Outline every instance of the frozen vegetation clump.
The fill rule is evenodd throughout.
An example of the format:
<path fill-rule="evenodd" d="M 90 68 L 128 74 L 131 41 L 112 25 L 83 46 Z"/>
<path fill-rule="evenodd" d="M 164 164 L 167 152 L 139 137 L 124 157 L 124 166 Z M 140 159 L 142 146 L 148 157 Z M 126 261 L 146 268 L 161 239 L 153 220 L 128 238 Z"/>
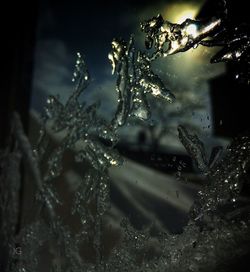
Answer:
<path fill-rule="evenodd" d="M 228 62 L 241 63 L 239 71 L 235 76 L 242 82 L 249 84 L 250 64 L 249 56 L 250 44 L 250 32 L 249 25 L 244 24 L 233 26 L 229 26 L 227 22 L 227 9 L 225 8 L 220 16 L 221 17 L 216 16 L 210 19 L 204 20 L 195 20 L 187 19 L 180 24 L 165 21 L 160 14 L 142 23 L 141 24 L 141 30 L 146 34 L 145 45 L 148 50 L 154 47 L 155 50 L 149 59 L 155 59 L 161 57 L 165 57 L 182 52 L 188 51 L 192 48 L 196 48 L 200 45 L 209 47 L 220 46 L 223 48 L 211 58 L 211 63 Z"/>
<path fill-rule="evenodd" d="M 18 113 L 13 114 L 9 145 L 1 151 L 0 162 L 1 169 L 0 176 L 1 195 L 0 195 L 2 244 L 5 249 L 5 260 L 4 269 L 8 272 L 38 272 L 46 257 L 47 269 L 52 272 L 109 271 L 153 271 L 157 272 L 170 271 L 224 271 L 231 265 L 230 261 L 242 257 L 249 252 L 250 237 L 249 204 L 241 195 L 242 188 L 250 183 L 246 176 L 250 161 L 250 139 L 248 135 L 236 138 L 226 150 L 216 146 L 208 158 L 203 142 L 183 125 L 178 127 L 179 139 L 196 164 L 204 180 L 204 184 L 198 194 L 190 210 L 188 223 L 181 234 L 171 234 L 167 232 L 155 230 L 152 225 L 141 230 L 135 229 L 128 219 L 122 220 L 120 226 L 123 231 L 120 241 L 113 247 L 109 254 L 105 254 L 103 246 L 105 215 L 110 209 L 109 197 L 110 189 L 109 168 L 121 165 L 123 160 L 114 146 L 119 140 L 118 131 L 120 126 L 125 126 L 129 118 L 139 118 L 146 122 L 150 115 L 150 109 L 147 94 L 167 102 L 174 102 L 174 95 L 167 89 L 162 81 L 151 69 L 151 64 L 155 58 L 183 52 L 200 44 L 207 46 L 215 46 L 221 32 L 216 32 L 223 20 L 215 17 L 205 22 L 189 20 L 179 25 L 165 21 L 160 15 L 142 23 L 142 30 L 146 32 L 146 47 L 150 48 L 155 44 L 155 52 L 151 57 L 135 48 L 133 36 L 128 42 L 114 39 L 112 43 L 112 50 L 109 56 L 113 72 L 117 77 L 118 106 L 114 117 L 109 124 L 98 115 L 98 103 L 87 106 L 79 101 L 79 97 L 88 86 L 90 77 L 84 60 L 78 52 L 73 79 L 75 88 L 65 104 L 61 103 L 57 97 L 50 96 L 47 101 L 39 140 L 34 149 L 24 132 Z M 66 151 L 73 151 L 75 161 L 83 167 L 89 164 L 80 184 L 74 191 L 70 208 L 71 214 L 79 219 L 78 229 L 66 224 L 59 211 L 63 203 L 57 191 L 56 181 L 63 172 L 63 161 Z M 224 47 L 212 61 L 238 60 L 249 51 L 249 34 L 241 34 L 235 29 L 234 40 L 219 42 Z M 34 206 L 29 220 L 24 220 L 22 206 L 23 168 L 34 185 Z M 51 133 L 58 136 L 59 143 L 51 149 L 49 139 Z M 91 261 L 83 257 L 83 249 L 87 246 L 94 257 Z M 163 50 L 165 41 L 169 43 L 168 49 Z M 213 39 L 208 41 L 204 39 L 212 35 Z"/>
<path fill-rule="evenodd" d="M 114 127 L 121 126 L 125 124 L 129 116 L 134 116 L 140 119 L 147 120 L 150 116 L 150 108 L 147 99 L 147 94 L 151 94 L 153 97 L 160 98 L 171 103 L 174 101 L 174 95 L 167 89 L 162 81 L 151 69 L 151 62 L 146 54 L 136 50 L 134 46 L 134 40 L 132 36 L 127 44 L 124 40 L 112 40 L 112 52 L 108 55 L 112 66 L 112 73 L 117 73 L 117 83 L 116 87 L 118 94 L 118 105 L 114 120 L 113 121 Z"/>

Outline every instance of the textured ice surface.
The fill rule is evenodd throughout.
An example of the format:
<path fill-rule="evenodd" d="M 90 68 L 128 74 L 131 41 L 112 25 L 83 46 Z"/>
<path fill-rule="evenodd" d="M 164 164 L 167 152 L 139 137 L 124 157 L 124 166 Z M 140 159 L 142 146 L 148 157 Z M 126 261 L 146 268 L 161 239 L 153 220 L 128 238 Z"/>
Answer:
<path fill-rule="evenodd" d="M 146 95 L 169 102 L 173 102 L 174 96 L 164 85 L 160 78 L 151 70 L 151 63 L 155 56 L 159 57 L 184 51 L 200 43 L 209 46 L 216 42 L 216 38 L 210 42 L 202 41 L 220 25 L 220 19 L 212 19 L 207 22 L 199 22 L 188 19 L 180 25 L 168 23 L 159 16 L 144 23 L 142 27 L 147 34 L 146 46 L 151 47 L 155 41 L 156 53 L 152 59 L 135 48 L 133 37 L 127 42 L 120 40 L 112 40 L 112 51 L 109 56 L 114 73 L 117 77 L 118 104 L 116 113 L 111 123 L 105 122 L 98 114 L 98 103 L 87 106 L 79 101 L 79 97 L 89 84 L 90 77 L 84 61 L 78 52 L 73 79 L 75 87 L 67 102 L 63 104 L 56 96 L 49 96 L 45 110 L 46 114 L 37 146 L 33 149 L 24 131 L 18 113 L 13 115 L 10 144 L 1 154 L 0 161 L 1 168 L 0 183 L 1 188 L 0 201 L 1 215 L 4 221 L 1 225 L 3 236 L 2 243 L 6 249 L 6 272 L 30 272 L 39 271 L 39 266 L 47 264 L 49 271 L 65 271 L 69 272 L 92 271 L 162 271 L 222 271 L 230 265 L 229 260 L 241 257 L 248 252 L 250 240 L 249 204 L 240 205 L 242 187 L 249 182 L 245 178 L 250 162 L 250 136 L 244 136 L 234 139 L 228 149 L 222 152 L 220 147 L 214 148 L 209 160 L 204 145 L 198 137 L 183 126 L 179 126 L 179 138 L 188 153 L 196 163 L 203 177 L 204 184 L 198 194 L 190 211 L 189 221 L 181 234 L 172 234 L 155 230 L 153 224 L 141 230 L 135 229 L 128 219 L 121 220 L 122 234 L 119 241 L 112 247 L 109 254 L 105 254 L 103 242 L 105 238 L 104 227 L 104 215 L 110 208 L 109 198 L 110 194 L 108 168 L 122 164 L 120 156 L 113 147 L 118 140 L 118 127 L 125 125 L 129 117 L 133 116 L 145 120 L 149 118 L 150 111 Z M 58 214 L 58 206 L 61 202 L 57 195 L 55 180 L 59 179 L 63 171 L 63 160 L 65 152 L 74 151 L 74 160 L 83 167 L 88 163 L 88 170 L 74 193 L 70 212 L 80 220 L 80 229 L 71 229 Z M 24 224 L 20 218 L 19 192 L 22 185 L 21 172 L 21 161 L 29 176 L 29 180 L 35 184 L 36 196 L 34 200 L 36 211 L 31 222 Z M 248 52 L 249 46 L 249 37 L 244 35 L 226 43 L 226 52 L 222 51 L 214 60 L 222 61 L 226 58 L 235 61 Z M 60 135 L 60 141 L 51 150 L 48 141 L 48 130 Z M 82 254 L 85 248 L 91 252 L 93 259 L 85 259 Z M 163 44 L 170 38 L 168 51 L 163 52 Z"/>
<path fill-rule="evenodd" d="M 130 115 L 145 120 L 149 119 L 150 115 L 150 108 L 147 99 L 147 94 L 166 100 L 168 102 L 174 102 L 174 95 L 167 89 L 162 81 L 152 70 L 151 63 L 146 54 L 135 49 L 133 36 L 131 37 L 128 43 L 122 40 L 112 40 L 112 52 L 108 55 L 112 66 L 112 72 L 117 74 L 117 83 L 116 87 L 118 94 L 118 105 L 113 124 L 115 127 L 124 125 Z"/>
<path fill-rule="evenodd" d="M 182 24 L 174 24 L 168 21 L 164 21 L 163 17 L 159 13 L 159 15 L 141 23 L 141 30 L 146 33 L 145 42 L 146 48 L 150 49 L 154 47 L 154 51 L 151 57 L 153 59 L 160 57 L 164 57 L 186 51 L 192 48 L 196 48 L 200 45 L 211 47 L 218 46 L 223 48 L 211 58 L 211 63 L 226 62 L 240 62 L 244 68 L 239 71 L 235 76 L 243 82 L 249 84 L 250 64 L 249 56 L 250 44 L 250 32 L 249 25 L 244 24 L 233 26 L 229 26 L 226 22 L 226 12 L 220 18 L 214 17 L 210 19 L 202 21 L 187 19 Z"/>
<path fill-rule="evenodd" d="M 208 37 L 221 25 L 222 21 L 221 19 L 213 18 L 211 20 L 203 21 L 198 21 L 187 19 L 181 24 L 174 24 L 167 21 L 164 21 L 161 15 L 158 16 L 141 23 L 141 28 L 146 34 L 145 46 L 149 49 L 154 46 L 156 50 L 152 57 L 153 59 L 160 56 L 166 57 L 166 56 L 186 51 L 193 47 L 196 47 L 203 39 Z M 167 50 L 163 47 L 168 43 Z"/>
<path fill-rule="evenodd" d="M 51 212 L 55 206 L 54 202 L 49 205 L 47 201 L 48 192 L 44 192 L 46 196 L 39 201 L 45 201 L 48 211 L 48 219 L 38 219 L 21 230 L 16 237 L 10 229 L 4 226 L 9 249 L 9 260 L 8 271 L 36 271 L 41 263 L 40 250 L 45 247 L 49 247 L 53 258 L 50 266 L 52 271 L 104 271 L 208 271 L 212 270 L 223 271 L 229 258 L 239 258 L 247 252 L 249 244 L 249 221 L 248 212 L 244 217 L 242 211 L 235 206 L 229 210 L 223 210 L 226 205 L 230 204 L 237 205 L 239 195 L 244 182 L 244 176 L 249 165 L 250 155 L 250 139 L 246 136 L 235 139 L 224 155 L 218 156 L 210 167 L 207 161 L 202 142 L 185 128 L 180 126 L 179 131 L 181 140 L 188 152 L 201 168 L 205 176 L 205 184 L 199 193 L 190 212 L 190 221 L 181 234 L 171 234 L 152 230 L 154 226 L 141 230 L 135 229 L 131 224 L 128 219 L 124 219 L 121 223 L 123 234 L 120 241 L 113 249 L 108 257 L 103 258 L 102 237 L 102 215 L 109 207 L 107 198 L 109 197 L 107 173 L 100 174 L 95 168 L 85 177 L 85 181 L 81 184 L 76 193 L 73 207 L 73 212 L 79 213 L 82 224 L 82 231 L 75 233 L 57 216 Z M 21 149 L 4 155 L 2 163 L 9 163 L 14 154 L 17 159 L 11 161 L 14 166 L 20 159 L 21 154 L 31 154 L 29 144 L 19 125 L 19 130 L 15 133 Z M 95 262 L 86 262 L 81 256 L 81 247 L 88 242 L 92 240 L 95 256 Z M 19 169 L 5 167 L 1 177 L 7 177 L 10 170 L 13 182 L 8 185 L 13 189 L 19 182 Z M 89 211 L 88 203 L 94 195 L 96 197 L 97 213 Z M 7 207 L 1 194 L 1 207 L 5 212 L 17 210 L 12 203 Z M 21 255 L 13 255 L 13 249 L 20 245 Z M 5 223 L 11 225 L 15 224 L 13 215 L 10 220 Z M 14 190 L 7 195 L 15 194 Z"/>

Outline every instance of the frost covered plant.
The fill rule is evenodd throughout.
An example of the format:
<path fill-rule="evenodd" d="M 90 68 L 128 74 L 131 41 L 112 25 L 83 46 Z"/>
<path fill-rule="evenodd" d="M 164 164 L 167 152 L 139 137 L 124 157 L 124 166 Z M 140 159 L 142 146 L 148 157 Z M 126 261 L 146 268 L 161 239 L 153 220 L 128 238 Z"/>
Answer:
<path fill-rule="evenodd" d="M 192 48 L 196 49 L 199 45 L 209 47 L 220 46 L 223 48 L 211 58 L 211 63 L 226 62 L 239 62 L 243 68 L 236 74 L 236 78 L 248 84 L 249 84 L 250 67 L 249 53 L 250 47 L 250 32 L 249 25 L 244 24 L 233 26 L 233 28 L 227 24 L 227 10 L 225 6 L 223 12 L 221 12 L 220 17 L 215 17 L 205 20 L 195 20 L 187 19 L 180 24 L 172 23 L 164 19 L 160 14 L 148 20 L 141 23 L 141 30 L 146 34 L 145 45 L 147 49 L 155 48 L 155 50 L 150 57 L 151 60 L 161 57 L 165 57 L 182 52 L 186 52 Z"/>
<path fill-rule="evenodd" d="M 0 201 L 2 225 L 1 223 L 2 243 L 5 249 L 5 263 L 2 270 L 9 272 L 30 272 L 39 271 L 39 267 L 43 262 L 41 250 L 45 250 L 47 254 L 48 271 L 54 272 L 107 271 L 180 271 L 225 271 L 230 265 L 229 259 L 236 259 L 249 253 L 250 233 L 249 202 L 242 200 L 241 192 L 243 186 L 249 182 L 245 179 L 250 161 L 250 136 L 239 137 L 233 141 L 229 148 L 223 152 L 220 147 L 216 147 L 208 158 L 204 145 L 199 138 L 184 127 L 178 126 L 179 138 L 188 153 L 193 159 L 204 178 L 204 184 L 198 194 L 190 211 L 189 222 L 180 235 L 157 231 L 152 226 L 139 230 L 133 227 L 127 218 L 121 221 L 123 235 L 107 257 L 104 253 L 103 246 L 104 215 L 109 209 L 109 181 L 108 168 L 122 164 L 121 158 L 114 147 L 119 138 L 117 132 L 120 126 L 124 126 L 131 115 L 146 121 L 150 115 L 147 94 L 168 102 L 173 102 L 174 96 L 164 85 L 160 78 L 152 71 L 151 66 L 153 59 L 135 48 L 133 38 L 127 43 L 118 39 L 112 42 L 112 51 L 109 57 L 113 70 L 117 77 L 118 105 L 116 113 L 110 124 L 98 116 L 98 104 L 88 106 L 80 102 L 79 97 L 89 84 L 89 74 L 84 61 L 78 52 L 77 60 L 73 80 L 76 86 L 65 105 L 56 97 L 49 96 L 45 110 L 46 114 L 38 143 L 34 150 L 25 134 L 18 114 L 14 112 L 12 123 L 9 146 L 1 152 L 0 163 L 1 167 L 0 184 L 1 188 Z M 148 34 L 146 44 L 149 48 L 155 41 L 157 46 L 155 56 L 166 56 L 167 52 L 162 51 L 164 42 L 169 42 L 169 53 L 182 52 L 202 42 L 208 34 L 222 21 L 211 20 L 208 24 L 189 20 L 180 25 L 173 25 L 158 16 L 143 24 L 143 30 Z M 79 216 L 80 228 L 74 230 L 64 222 L 58 211 L 58 204 L 62 204 L 56 193 L 55 181 L 62 174 L 64 153 L 70 150 L 74 152 L 75 160 L 83 166 L 86 161 L 89 165 L 88 170 L 73 196 L 71 211 L 73 215 Z M 34 215 L 28 222 L 22 219 L 21 195 L 19 190 L 23 187 L 21 161 L 30 179 L 35 184 Z M 83 257 L 82 250 L 86 247 L 93 252 L 94 260 L 90 261 Z M 59 139 L 52 151 L 49 145 L 50 132 Z M 196 34 L 193 24 L 197 25 Z M 189 40 L 197 34 L 196 39 Z M 248 49 L 244 47 L 244 55 Z"/>
<path fill-rule="evenodd" d="M 179 137 L 187 151 L 195 161 L 198 167 L 206 178 L 205 181 L 204 188 L 199 192 L 196 200 L 191 212 L 192 218 L 194 220 L 200 220 L 203 218 L 210 217 L 221 212 L 221 216 L 226 217 L 230 217 L 230 215 L 225 213 L 225 208 L 227 205 L 231 205 L 237 202 L 245 180 L 244 179 L 250 164 L 250 138 L 247 136 L 240 137 L 234 140 L 223 156 L 222 155 L 222 147 L 215 147 L 211 153 L 210 159 L 207 157 L 204 146 L 197 136 L 191 134 L 183 127 L 179 125 Z"/>
<path fill-rule="evenodd" d="M 193 47 L 197 47 L 203 40 L 209 37 L 219 28 L 223 21 L 219 18 L 212 18 L 211 20 L 203 21 L 199 21 L 187 19 L 181 24 L 174 24 L 168 21 L 164 21 L 163 17 L 160 14 L 156 17 L 154 17 L 146 21 L 141 24 L 141 29 L 147 34 L 145 42 L 147 49 L 151 49 L 153 45 L 157 50 L 153 53 L 152 58 L 154 59 L 161 56 L 166 57 L 170 55 L 175 54 L 186 51 Z M 164 49 L 164 45 L 169 42 L 167 49 Z"/>
<path fill-rule="evenodd" d="M 112 74 L 117 73 L 117 83 L 116 87 L 118 94 L 118 106 L 113 123 L 115 127 L 124 125 L 126 123 L 127 119 L 131 115 L 143 120 L 149 119 L 150 115 L 150 107 L 147 98 L 147 94 L 151 94 L 154 98 L 159 98 L 171 103 L 174 101 L 175 97 L 165 86 L 161 79 L 152 71 L 151 62 L 146 54 L 134 48 L 134 38 L 132 36 L 127 44 L 124 40 L 112 40 L 112 52 L 108 55 L 112 66 Z"/>
<path fill-rule="evenodd" d="M 16 244 L 26 244 L 22 247 L 25 252 L 30 251 L 31 255 L 23 254 L 21 259 L 15 263 L 11 257 L 8 264 L 9 271 L 15 271 L 15 269 L 27 269 L 33 271 L 37 269 L 38 262 L 35 248 L 43 245 L 50 238 L 45 236 L 43 238 L 38 235 L 37 227 L 44 225 L 44 222 L 40 222 L 34 221 L 30 226 L 21 228 L 16 236 L 13 230 L 9 229 L 8 225 L 16 228 L 18 216 L 22 208 L 18 207 L 19 191 L 21 186 L 20 175 L 20 159 L 24 160 L 27 169 L 36 185 L 36 199 L 37 204 L 36 217 L 39 218 L 44 210 L 49 219 L 48 224 L 44 227 L 52 236 L 55 244 L 64 244 L 67 249 L 64 227 L 55 211 L 56 206 L 61 203 L 57 193 L 53 184 L 54 180 L 59 177 L 62 171 L 62 162 L 64 154 L 68 150 L 77 150 L 75 157 L 76 162 L 86 161 L 91 165 L 91 169 L 78 189 L 75 193 L 75 203 L 72 208 L 72 214 L 79 213 L 82 224 L 86 224 L 87 220 L 94 221 L 96 227 L 99 225 L 100 217 L 107 209 L 109 205 L 109 179 L 107 171 L 110 166 L 115 165 L 119 165 L 121 161 L 120 157 L 110 145 L 103 144 L 100 139 L 108 140 L 112 145 L 116 139 L 116 131 L 111 129 L 102 119 L 98 117 L 96 112 L 97 106 L 96 104 L 87 107 L 79 102 L 78 98 L 83 91 L 88 85 L 89 77 L 85 64 L 79 53 L 73 79 L 75 83 L 75 89 L 64 106 L 56 97 L 50 96 L 47 101 L 46 110 L 46 114 L 41 132 L 41 136 L 35 149 L 32 149 L 31 145 L 23 130 L 22 124 L 17 113 L 13 114 L 13 121 L 11 137 L 15 148 L 13 152 L 7 148 L 2 155 L 3 168 L 1 185 L 9 188 L 10 192 L 5 194 L 1 194 L 3 215 L 8 218 L 12 212 L 12 221 L 7 221 L 2 226 L 4 232 L 8 231 L 11 234 L 5 235 L 6 246 L 12 251 Z M 60 144 L 51 151 L 49 145 L 48 137 L 51 132 L 55 135 L 59 135 L 60 139 Z M 96 214 L 94 219 L 85 207 L 94 198 L 96 201 Z M 29 243 L 25 239 L 32 236 L 34 239 L 32 246 L 28 247 Z M 67 233 L 67 237 L 73 242 L 73 234 Z M 27 262 L 27 259 L 33 259 L 33 262 Z M 44 168 L 44 160 L 47 161 Z"/>
<path fill-rule="evenodd" d="M 112 147 L 102 143 L 100 139 L 108 141 L 113 145 L 117 139 L 116 131 L 102 119 L 97 114 L 98 104 L 93 104 L 88 107 L 79 102 L 79 97 L 89 84 L 89 74 L 84 61 L 78 52 L 73 81 L 75 84 L 75 89 L 72 94 L 64 105 L 54 96 L 50 96 L 47 101 L 45 123 L 36 153 L 41 155 L 46 149 L 44 138 L 46 129 L 50 128 L 53 133 L 61 135 L 60 145 L 52 153 L 49 157 L 48 164 L 48 172 L 46 177 L 46 181 L 54 178 L 59 175 L 62 169 L 62 159 L 66 150 L 76 150 L 75 161 L 80 162 L 86 161 L 92 166 L 92 171 L 86 175 L 84 184 L 79 187 L 80 191 L 76 192 L 76 199 L 77 205 L 74 205 L 73 213 L 79 212 L 82 218 L 84 218 L 82 204 L 80 198 L 86 202 L 90 201 L 91 197 L 98 191 L 98 199 L 102 199 L 100 210 L 101 215 L 105 210 L 104 203 L 109 194 L 108 187 L 107 169 L 111 166 L 116 166 L 121 164 L 121 158 Z M 81 220 L 86 221 L 87 218 Z"/>

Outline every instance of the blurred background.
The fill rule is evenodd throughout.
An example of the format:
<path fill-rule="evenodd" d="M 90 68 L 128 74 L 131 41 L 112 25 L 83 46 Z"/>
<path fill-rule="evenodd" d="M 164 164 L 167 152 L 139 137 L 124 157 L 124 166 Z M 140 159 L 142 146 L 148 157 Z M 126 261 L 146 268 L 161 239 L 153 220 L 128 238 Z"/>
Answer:
<path fill-rule="evenodd" d="M 220 145 L 226 147 L 232 138 L 249 130 L 249 106 L 250 98 L 248 86 L 238 81 L 235 76 L 237 65 L 210 64 L 210 59 L 220 48 L 207 48 L 200 46 L 187 52 L 155 61 L 153 68 L 176 97 L 176 102 L 171 105 L 155 99 L 150 99 L 152 118 L 147 122 L 130 120 L 128 125 L 119 130 L 120 138 L 117 148 L 125 159 L 124 166 L 110 169 L 112 207 L 110 216 L 115 226 L 123 216 L 128 216 L 135 225 L 139 227 L 152 221 L 157 227 L 176 233 L 181 231 L 187 220 L 187 214 L 197 191 L 202 184 L 202 178 L 186 153 L 177 136 L 177 125 L 183 124 L 199 135 L 205 144 L 209 155 L 213 146 Z M 161 13 L 165 20 L 180 23 L 187 18 L 204 18 L 218 15 L 218 0 L 196 1 L 159 0 L 81 1 L 43 0 L 17 6 L 8 6 L 5 11 L 9 16 L 4 23 L 7 34 L 4 44 L 7 48 L 2 51 L 4 75 L 1 81 L 1 146 L 5 145 L 5 141 L 10 122 L 10 114 L 14 109 L 20 112 L 27 133 L 33 142 L 37 135 L 41 115 L 48 95 L 58 95 L 63 103 L 67 100 L 73 88 L 71 80 L 77 51 L 84 55 L 91 77 L 91 83 L 82 96 L 82 100 L 89 104 L 97 100 L 101 102 L 99 114 L 109 121 L 113 118 L 117 104 L 117 95 L 115 89 L 116 77 L 111 75 L 111 67 L 107 57 L 111 49 L 112 38 L 121 38 L 128 40 L 131 34 L 135 34 L 136 46 L 144 51 L 144 37 L 139 28 L 140 22 Z M 247 6 L 246 0 L 228 1 L 229 18 L 232 25 L 248 21 Z M 72 187 L 76 186 L 83 179 L 78 168 L 66 167 L 61 178 Z M 8 22 L 15 18 L 13 25 Z"/>

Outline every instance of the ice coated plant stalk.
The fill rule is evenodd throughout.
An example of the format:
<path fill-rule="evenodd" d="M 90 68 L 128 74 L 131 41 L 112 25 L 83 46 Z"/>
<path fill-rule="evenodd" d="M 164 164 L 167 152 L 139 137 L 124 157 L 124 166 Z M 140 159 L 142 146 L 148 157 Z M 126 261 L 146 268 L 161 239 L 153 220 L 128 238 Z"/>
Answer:
<path fill-rule="evenodd" d="M 151 94 L 153 97 L 162 99 L 165 101 L 172 103 L 176 97 L 167 89 L 162 81 L 152 70 L 150 61 L 147 55 L 138 50 L 135 49 L 134 44 L 134 39 L 132 36 L 127 44 L 124 40 L 112 40 L 112 52 L 108 55 L 112 66 L 112 74 L 117 73 L 117 83 L 116 87 L 118 94 L 118 105 L 113 124 L 114 127 L 125 125 L 129 116 L 133 116 L 143 120 L 148 120 L 150 116 L 150 107 L 147 98 L 147 94 Z"/>
<path fill-rule="evenodd" d="M 233 29 L 227 25 L 227 10 L 225 6 L 223 12 L 221 12 L 220 17 L 215 17 L 203 21 L 187 19 L 180 24 L 174 24 L 164 19 L 160 14 L 152 18 L 141 23 L 141 30 L 146 34 L 145 45 L 147 49 L 155 48 L 155 50 L 149 59 L 155 59 L 161 57 L 165 57 L 182 52 L 186 52 L 192 48 L 196 48 L 200 45 L 209 47 L 220 46 L 223 48 L 211 58 L 211 63 L 226 62 L 239 62 L 244 69 L 236 74 L 236 78 L 249 85 L 250 65 L 249 53 L 250 49 L 250 32 L 249 25 L 243 24 L 234 26 Z M 217 1 L 220 2 L 227 2 L 225 1 Z"/>
<path fill-rule="evenodd" d="M 84 61 L 78 52 L 73 80 L 75 84 L 75 88 L 66 103 L 62 104 L 57 97 L 50 96 L 47 101 L 43 126 L 41 130 L 41 135 L 34 150 L 23 130 L 21 121 L 17 113 L 13 114 L 10 145 L 1 154 L 0 198 L 2 223 L 1 228 L 3 245 L 6 250 L 6 262 L 3 269 L 8 272 L 37 272 L 41 263 L 41 249 L 47 248 L 50 253 L 49 259 L 51 272 L 110 271 L 181 271 L 224 271 L 224 268 L 230 265 L 229 259 L 239 258 L 248 252 L 250 228 L 249 205 L 240 206 L 240 193 L 245 181 L 244 176 L 249 167 L 250 157 L 250 138 L 246 136 L 235 139 L 227 151 L 222 153 L 220 148 L 215 148 L 208 160 L 204 146 L 197 136 L 191 133 L 184 126 L 178 126 L 179 138 L 188 153 L 193 159 L 204 177 L 205 183 L 197 196 L 191 209 L 189 222 L 181 234 L 170 234 L 166 232 L 159 232 L 152 234 L 152 227 L 136 230 L 126 218 L 121 223 L 123 234 L 121 240 L 114 248 L 108 257 L 103 255 L 103 216 L 109 209 L 109 183 L 108 168 L 122 164 L 122 160 L 115 148 L 115 143 L 119 140 L 118 129 L 126 124 L 129 118 L 135 117 L 146 121 L 151 114 L 147 99 L 147 94 L 171 103 L 174 97 L 161 80 L 151 69 L 152 58 L 135 48 L 133 37 L 127 43 L 121 39 L 112 41 L 112 51 L 109 56 L 113 70 L 117 77 L 118 107 L 112 122 L 108 123 L 98 116 L 98 104 L 87 106 L 79 101 L 79 97 L 89 84 L 89 74 Z M 81 223 L 81 229 L 73 231 L 56 212 L 61 202 L 57 195 L 54 180 L 61 175 L 63 168 L 62 161 L 66 150 L 73 150 L 78 164 L 86 162 L 91 166 L 73 195 L 72 214 L 78 215 Z M 183 35 L 196 22 L 189 20 L 173 27 L 158 16 L 141 25 L 147 33 L 147 43 L 158 42 L 154 57 L 165 56 L 161 49 L 165 41 L 172 37 L 169 49 L 172 54 L 190 49 L 190 38 Z M 21 177 L 21 161 L 24 165 L 36 187 L 36 208 L 33 220 L 27 224 L 23 224 L 19 193 L 23 185 Z M 191 45 L 206 43 L 203 40 L 210 31 L 206 32 L 208 24 L 199 22 L 199 35 L 192 41 Z M 91 242 L 95 257 L 95 262 L 86 261 L 81 254 L 82 247 Z M 48 141 L 50 131 L 60 139 L 60 143 L 51 152 Z M 13 249 L 21 247 L 22 255 L 13 254 Z M 247 53 L 249 47 L 247 43 L 240 52 Z M 213 19 L 208 23 L 217 28 L 217 21 Z M 240 37 L 239 46 L 248 38 Z M 180 49 L 173 51 L 173 47 L 179 45 Z M 229 51 L 233 41 L 226 47 Z M 233 50 L 228 53 L 237 55 Z M 164 29 L 165 37 L 161 36 Z M 158 39 L 164 37 L 164 41 Z"/>

